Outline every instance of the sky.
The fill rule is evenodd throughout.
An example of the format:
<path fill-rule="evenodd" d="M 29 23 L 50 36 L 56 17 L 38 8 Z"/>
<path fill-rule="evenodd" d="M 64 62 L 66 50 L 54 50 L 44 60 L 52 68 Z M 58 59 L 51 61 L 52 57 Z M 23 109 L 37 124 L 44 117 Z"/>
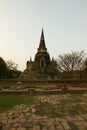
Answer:
<path fill-rule="evenodd" d="M 41 32 L 42 28 L 43 27 L 45 38 L 45 43 L 51 58 L 53 57 L 56 58 L 61 54 L 67 53 L 73 51 L 80 51 L 84 50 L 86 54 L 87 52 L 87 0 L 0 0 L 0 57 L 1 57 L 6 61 L 11 60 L 15 63 L 18 64 L 18 69 L 23 71 L 26 67 L 26 61 L 28 61 L 31 56 L 33 61 L 36 53 L 37 53 L 37 49 L 39 45 Z"/>

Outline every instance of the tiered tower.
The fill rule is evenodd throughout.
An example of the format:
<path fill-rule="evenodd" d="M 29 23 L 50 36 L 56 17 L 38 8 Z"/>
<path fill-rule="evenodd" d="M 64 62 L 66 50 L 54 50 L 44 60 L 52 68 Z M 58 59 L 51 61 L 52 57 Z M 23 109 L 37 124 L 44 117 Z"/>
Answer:
<path fill-rule="evenodd" d="M 37 48 L 37 53 L 36 53 L 34 61 L 30 60 L 31 61 L 27 61 L 27 65 L 25 70 L 24 71 L 21 76 L 22 77 L 29 79 L 47 79 L 52 78 L 52 79 L 56 77 L 58 77 L 58 73 L 57 69 L 53 63 L 54 62 L 50 60 L 50 56 L 48 52 L 47 51 L 46 45 L 45 42 L 44 34 L 43 29 L 42 29 L 40 41 L 39 46 L 38 50 Z"/>
<path fill-rule="evenodd" d="M 42 31 L 40 41 L 39 47 L 37 52 L 35 56 L 35 64 L 37 67 L 37 68 L 41 69 L 45 69 L 49 66 L 50 62 L 50 57 L 47 51 L 47 49 L 45 44 L 44 33 L 42 28 Z"/>

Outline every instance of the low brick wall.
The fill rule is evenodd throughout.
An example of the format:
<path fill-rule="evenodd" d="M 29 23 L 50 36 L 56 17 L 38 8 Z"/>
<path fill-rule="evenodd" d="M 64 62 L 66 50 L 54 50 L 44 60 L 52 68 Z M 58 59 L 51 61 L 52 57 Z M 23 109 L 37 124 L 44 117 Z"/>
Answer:
<path fill-rule="evenodd" d="M 87 83 L 87 80 L 25 80 L 11 79 L 0 79 L 0 83 L 4 83 L 5 85 L 5 83 L 14 84 L 19 82 L 19 81 L 23 83 L 27 83 L 40 84 L 72 84 L 83 83 Z"/>
<path fill-rule="evenodd" d="M 87 93 L 87 89 L 72 89 L 74 90 L 70 89 L 65 90 L 63 89 L 54 89 L 50 90 L 52 89 L 48 90 L 43 90 L 35 89 L 32 89 L 28 90 L 12 90 L 14 91 L 10 90 L 4 90 L 0 91 L 0 94 L 6 94 L 19 95 L 23 94 L 34 95 L 41 95 L 45 94 L 43 95 L 47 94 L 45 95 L 50 94 L 64 94 L 71 93 L 69 94 L 77 93 L 75 94 L 83 93 Z"/>

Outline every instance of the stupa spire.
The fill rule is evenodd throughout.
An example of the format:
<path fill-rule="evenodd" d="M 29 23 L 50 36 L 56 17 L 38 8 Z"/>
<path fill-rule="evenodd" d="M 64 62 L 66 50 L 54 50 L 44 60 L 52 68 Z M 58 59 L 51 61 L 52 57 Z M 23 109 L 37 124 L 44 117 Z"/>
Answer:
<path fill-rule="evenodd" d="M 44 32 L 42 27 L 42 30 L 41 35 L 40 42 L 39 46 L 38 51 L 47 51 L 46 45 L 45 45 Z"/>

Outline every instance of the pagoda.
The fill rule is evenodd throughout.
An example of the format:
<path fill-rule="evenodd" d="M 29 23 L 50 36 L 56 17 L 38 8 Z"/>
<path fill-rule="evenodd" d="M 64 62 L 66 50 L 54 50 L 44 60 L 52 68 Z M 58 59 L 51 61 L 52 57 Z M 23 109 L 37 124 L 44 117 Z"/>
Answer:
<path fill-rule="evenodd" d="M 45 42 L 44 33 L 42 28 L 41 36 L 40 40 L 39 47 L 37 50 L 37 53 L 35 55 L 34 61 L 32 61 L 31 57 L 29 61 L 27 61 L 26 66 L 26 68 L 23 72 L 21 76 L 21 78 L 30 79 L 53 79 L 58 77 L 58 71 L 56 65 L 55 65 L 53 60 L 50 59 L 50 56 L 48 52 L 47 51 L 46 45 Z"/>

